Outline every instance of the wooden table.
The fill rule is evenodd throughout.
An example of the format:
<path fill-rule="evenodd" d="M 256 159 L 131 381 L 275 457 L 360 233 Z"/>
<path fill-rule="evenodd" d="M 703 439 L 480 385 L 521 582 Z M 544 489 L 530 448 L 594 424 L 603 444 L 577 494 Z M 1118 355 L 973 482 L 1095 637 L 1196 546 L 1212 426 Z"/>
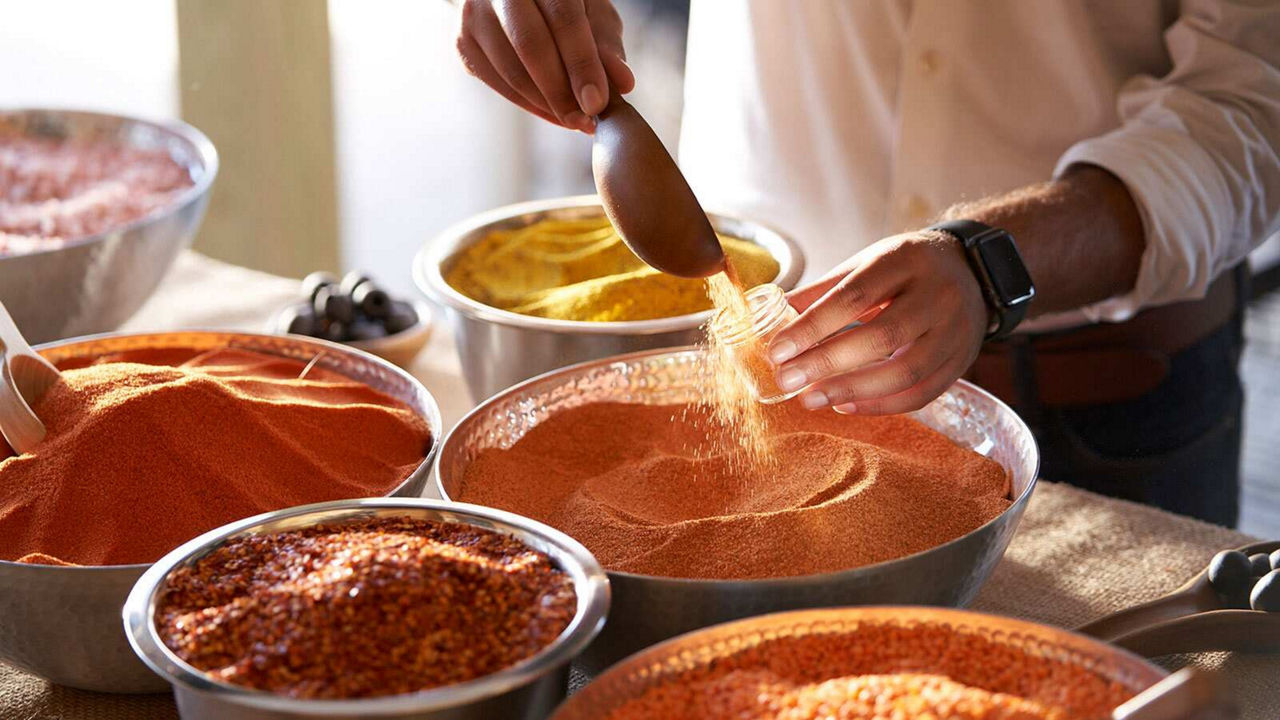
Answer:
<path fill-rule="evenodd" d="M 1151 508 L 1092 494 L 1065 485 L 1041 482 L 1008 551 L 976 601 L 973 608 L 1068 627 L 1077 626 L 1099 616 L 1170 592 L 1202 568 L 1217 550 L 1253 542 L 1253 537 Z M 124 329 L 149 330 L 202 327 L 262 330 L 272 311 L 295 298 L 297 282 L 218 263 L 190 252 L 181 258 L 154 298 Z M 74 720 L 175 718 L 172 702 L 165 696 L 136 697 L 100 695 L 55 687 L 0 664 L 0 717 L 21 720 Z M 1280 720 L 1280 656 L 1215 653 L 1161 658 L 1158 662 L 1170 668 L 1191 664 L 1223 670 L 1240 697 L 1246 720 Z M 410 370 L 435 394 L 448 429 L 471 407 L 447 328 L 438 325 L 430 342 Z"/>

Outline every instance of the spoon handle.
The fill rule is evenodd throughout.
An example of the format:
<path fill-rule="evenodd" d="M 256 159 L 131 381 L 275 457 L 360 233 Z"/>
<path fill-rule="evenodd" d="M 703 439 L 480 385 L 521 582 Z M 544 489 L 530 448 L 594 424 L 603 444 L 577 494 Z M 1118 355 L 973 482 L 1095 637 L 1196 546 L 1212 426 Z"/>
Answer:
<path fill-rule="evenodd" d="M 1164 679 L 1115 709 L 1112 715 L 1113 720 L 1233 720 L 1239 716 L 1239 708 L 1231 698 L 1224 680 L 1216 673 L 1186 668 Z"/>
<path fill-rule="evenodd" d="M 58 370 L 47 360 L 32 349 L 25 339 L 2 303 L 0 303 L 0 354 L 10 376 L 9 382 L 27 404 L 31 405 L 37 402 L 51 386 L 57 382 L 60 376 Z"/>
<path fill-rule="evenodd" d="M 61 377 L 56 368 L 32 350 L 1 302 L 0 304 L 0 433 L 12 449 L 19 453 L 27 453 L 44 438 L 47 429 L 30 407 Z"/>

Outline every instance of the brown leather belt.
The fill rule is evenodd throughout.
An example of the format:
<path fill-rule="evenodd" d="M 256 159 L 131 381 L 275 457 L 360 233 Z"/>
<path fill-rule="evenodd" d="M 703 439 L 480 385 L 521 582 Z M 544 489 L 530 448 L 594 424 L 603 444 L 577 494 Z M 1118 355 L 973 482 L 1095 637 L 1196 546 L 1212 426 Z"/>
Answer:
<path fill-rule="evenodd" d="M 1235 271 L 1226 271 L 1208 287 L 1205 298 L 1148 309 L 1121 323 L 1105 323 L 1050 333 L 1016 335 L 1004 341 L 987 344 L 965 376 L 1007 402 L 1018 405 L 1033 399 L 1046 406 L 1096 405 L 1134 399 L 1155 389 L 1169 373 L 1170 358 L 1224 326 L 1240 307 L 1240 284 Z"/>

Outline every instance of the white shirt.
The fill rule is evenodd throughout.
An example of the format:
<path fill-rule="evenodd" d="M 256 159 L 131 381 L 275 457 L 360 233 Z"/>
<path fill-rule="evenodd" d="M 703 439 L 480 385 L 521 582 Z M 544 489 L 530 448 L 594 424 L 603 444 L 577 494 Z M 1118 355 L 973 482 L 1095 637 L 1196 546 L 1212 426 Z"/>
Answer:
<path fill-rule="evenodd" d="M 914 0 L 695 0 L 691 11 L 680 161 L 705 207 L 726 209 L 775 226 L 797 239 L 807 256 L 811 279 L 883 236 L 923 226 L 950 204 L 1048 180 L 1076 162 L 1102 166 L 1123 180 L 1141 209 L 1147 242 L 1135 290 L 1075 312 L 1037 320 L 1038 328 L 1126 319 L 1143 306 L 1201 297 L 1210 281 L 1280 227 L 1280 0 Z"/>

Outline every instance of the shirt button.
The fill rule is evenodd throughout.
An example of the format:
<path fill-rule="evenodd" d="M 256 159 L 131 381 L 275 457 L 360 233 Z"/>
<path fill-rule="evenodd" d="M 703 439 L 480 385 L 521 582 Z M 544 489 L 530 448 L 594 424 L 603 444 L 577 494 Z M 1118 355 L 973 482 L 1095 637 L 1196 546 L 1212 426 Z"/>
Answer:
<path fill-rule="evenodd" d="M 923 226 L 932 214 L 932 209 L 930 205 L 921 195 L 911 194 L 906 197 L 903 202 L 903 210 L 904 218 L 908 224 L 914 227 Z"/>
<path fill-rule="evenodd" d="M 921 70 L 926 75 L 933 75 L 938 71 L 941 61 L 938 53 L 932 49 L 928 49 L 921 53 L 919 59 Z"/>

